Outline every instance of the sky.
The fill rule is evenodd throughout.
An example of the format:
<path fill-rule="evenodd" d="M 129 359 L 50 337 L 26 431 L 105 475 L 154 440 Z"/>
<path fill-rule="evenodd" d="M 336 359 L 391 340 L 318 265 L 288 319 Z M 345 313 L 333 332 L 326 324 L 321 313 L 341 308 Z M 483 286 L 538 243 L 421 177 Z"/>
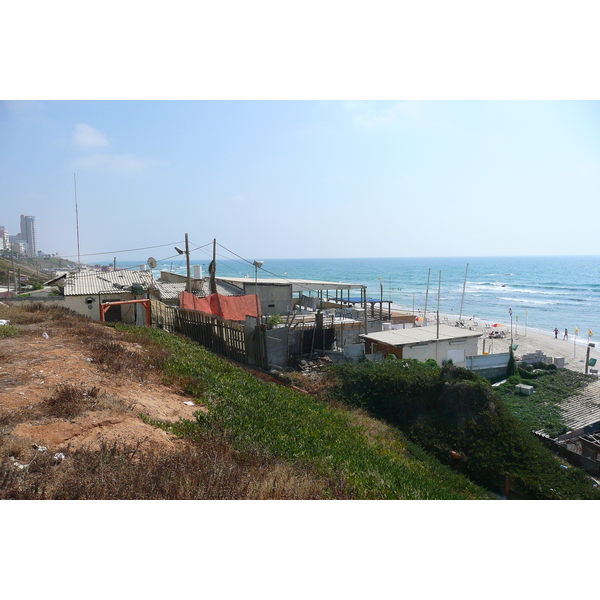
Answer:
<path fill-rule="evenodd" d="M 7 101 L 0 103 L 0 225 L 17 234 L 21 214 L 35 215 L 38 250 L 88 262 L 111 260 L 117 250 L 144 249 L 117 255 L 122 260 L 145 259 L 149 247 L 164 246 L 151 252 L 159 259 L 174 255 L 172 244 L 181 242 L 188 232 L 191 249 L 216 241 L 244 258 L 378 257 L 599 254 L 597 237 L 588 221 L 597 212 L 600 186 L 600 101 L 294 101 L 216 100 L 182 101 L 58 101 Z M 79 223 L 79 252 L 77 245 L 77 214 Z"/>
<path fill-rule="evenodd" d="M 407 3 L 374 0 L 368 7 L 326 0 L 305 2 L 302 9 L 269 0 L 246 3 L 230 0 L 198 9 L 176 0 L 165 10 L 152 10 L 134 0 L 106 0 L 103 12 L 59 0 L 55 3 L 13 3 L 4 9 L 0 50 L 5 57 L 0 85 L 0 225 L 17 234 L 22 213 L 35 216 L 38 250 L 90 262 L 170 258 L 187 233 L 193 251 L 214 241 L 245 259 L 298 258 L 600 254 L 593 224 L 600 198 L 600 86 L 593 58 L 600 54 L 594 3 L 584 0 L 539 9 L 537 2 L 506 0 L 501 11 L 474 1 Z"/>

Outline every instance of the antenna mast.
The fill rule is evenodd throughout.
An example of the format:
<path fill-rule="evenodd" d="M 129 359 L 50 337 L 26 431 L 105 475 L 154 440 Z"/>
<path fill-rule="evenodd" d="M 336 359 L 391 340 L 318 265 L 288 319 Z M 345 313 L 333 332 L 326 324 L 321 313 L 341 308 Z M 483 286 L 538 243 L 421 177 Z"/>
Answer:
<path fill-rule="evenodd" d="M 74 183 L 75 197 L 76 219 L 77 242 L 78 260 L 78 265 L 79 269 L 81 269 L 80 246 L 79 228 L 78 215 L 77 191 L 76 188 L 76 175 L 74 172 Z"/>

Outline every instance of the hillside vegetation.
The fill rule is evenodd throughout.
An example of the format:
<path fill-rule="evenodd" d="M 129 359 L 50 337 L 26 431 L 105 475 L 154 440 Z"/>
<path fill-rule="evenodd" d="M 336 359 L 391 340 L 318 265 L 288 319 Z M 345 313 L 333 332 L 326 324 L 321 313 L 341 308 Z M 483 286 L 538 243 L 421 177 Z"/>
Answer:
<path fill-rule="evenodd" d="M 259 379 L 252 373 L 217 357 L 185 338 L 146 328 L 104 326 L 61 309 L 37 303 L 16 306 L 0 303 L 0 318 L 10 318 L 10 336 L 4 339 L 2 381 L 9 383 L 12 396 L 0 404 L 0 498 L 145 499 L 350 499 L 354 498 L 443 499 L 490 499 L 488 492 L 439 462 L 390 426 L 368 416 L 365 412 L 334 405 L 296 390 Z M 123 429 L 124 418 L 135 418 L 135 393 L 148 395 L 159 410 L 161 399 L 180 398 L 174 403 L 185 409 L 183 399 L 197 403 L 195 417 L 172 422 L 139 410 L 139 424 L 180 436 L 179 443 L 152 443 L 156 436 L 124 437 L 123 431 L 135 432 L 140 428 Z M 67 384 L 50 385 L 50 380 L 62 380 L 45 369 L 40 377 L 44 352 L 63 353 L 65 370 L 75 354 L 81 355 Z M 74 431 L 76 436 L 58 446 L 19 436 L 24 431 Z M 83 427 L 96 428 L 101 425 L 106 434 L 115 428 L 113 440 L 86 446 L 76 443 Z M 11 356 L 7 349 L 16 352 L 20 340 L 36 350 L 33 369 L 29 353 Z M 23 372 L 30 372 L 36 381 L 23 380 Z M 57 452 L 65 456 L 57 463 Z M 34 389 L 39 401 L 30 396 Z"/>
<path fill-rule="evenodd" d="M 13 287 L 14 283 L 13 264 L 15 271 L 20 272 L 21 276 L 28 276 L 30 284 L 39 285 L 50 279 L 55 271 L 71 269 L 75 268 L 77 265 L 71 261 L 58 257 L 41 257 L 37 258 L 17 257 L 11 260 L 9 253 L 5 253 L 0 259 L 0 285 Z"/>
<path fill-rule="evenodd" d="M 362 408 L 394 425 L 413 441 L 432 453 L 443 463 L 451 466 L 485 488 L 500 493 L 508 487 L 516 497 L 543 499 L 578 498 L 600 499 L 600 491 L 583 471 L 560 461 L 531 431 L 531 408 L 526 420 L 519 420 L 517 407 L 522 407 L 522 403 L 513 402 L 510 410 L 503 399 L 488 382 L 470 371 L 450 365 L 441 369 L 437 365 L 410 360 L 388 360 L 379 364 L 343 365 L 332 369 L 330 394 L 341 401 Z M 505 397 L 512 398 L 508 385 L 502 390 Z M 569 379 L 568 373 L 557 374 L 559 382 L 563 375 Z"/>
<path fill-rule="evenodd" d="M 167 452 L 148 444 L 123 442 L 78 449 L 60 464 L 53 464 L 50 452 L 38 458 L 33 469 L 14 469 L 14 440 L 9 441 L 16 424 L 26 419 L 46 419 L 67 406 L 67 417 L 108 404 L 101 390 L 81 381 L 78 388 L 50 390 L 37 412 L 0 411 L 0 431 L 4 442 L 0 446 L 0 498 L 188 498 L 488 499 L 504 492 L 508 476 L 513 493 L 530 498 L 600 498 L 600 493 L 582 471 L 562 464 L 506 407 L 487 382 L 462 369 L 444 369 L 414 361 L 390 361 L 335 367 L 313 382 L 305 382 L 311 393 L 263 380 L 255 374 L 214 355 L 185 338 L 158 330 L 128 326 L 102 326 L 57 308 L 39 306 L 0 308 L 0 318 L 11 318 L 11 335 L 26 335 L 29 319 L 53 319 L 71 328 L 80 343 L 95 352 L 92 365 L 114 379 L 140 376 L 152 372 L 168 389 L 184 394 L 199 407 L 193 417 L 170 421 L 140 413 L 140 420 L 179 438 L 180 442 Z M 133 354 L 130 347 L 143 349 Z"/>

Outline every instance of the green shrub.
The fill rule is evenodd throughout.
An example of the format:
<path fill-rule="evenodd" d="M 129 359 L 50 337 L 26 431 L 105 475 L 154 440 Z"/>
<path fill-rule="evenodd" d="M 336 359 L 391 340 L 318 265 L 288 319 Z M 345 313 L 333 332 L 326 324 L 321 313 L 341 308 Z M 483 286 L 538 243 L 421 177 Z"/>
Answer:
<path fill-rule="evenodd" d="M 0 326 L 0 339 L 19 336 L 20 334 L 19 329 L 14 325 L 6 325 Z"/>
<path fill-rule="evenodd" d="M 370 363 L 366 365 L 341 365 L 333 369 L 337 381 L 333 392 L 336 398 L 364 408 L 401 429 L 412 440 L 436 456 L 440 462 L 451 465 L 478 484 L 499 493 L 503 491 L 506 473 L 510 474 L 513 489 L 523 496 L 533 498 L 600 498 L 600 492 L 593 489 L 582 473 L 575 475 L 575 468 L 564 471 L 552 453 L 532 434 L 524 415 L 521 419 L 504 404 L 504 399 L 514 398 L 514 383 L 519 381 L 518 376 L 510 377 L 497 394 L 488 382 L 463 369 L 447 365 L 439 373 L 409 361 L 403 361 L 404 365 L 394 369 L 390 365 Z M 533 400 L 518 399 L 523 405 L 528 401 L 530 407 L 537 399 L 534 394 Z M 553 372 L 547 372 L 545 379 L 554 380 Z M 554 418 L 557 412 L 548 411 L 548 419 Z"/>

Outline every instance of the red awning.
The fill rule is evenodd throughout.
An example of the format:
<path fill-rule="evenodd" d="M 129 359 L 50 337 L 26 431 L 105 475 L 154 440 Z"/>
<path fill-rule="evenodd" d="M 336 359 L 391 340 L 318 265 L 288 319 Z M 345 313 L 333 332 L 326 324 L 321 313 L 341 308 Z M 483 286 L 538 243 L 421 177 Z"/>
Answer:
<path fill-rule="evenodd" d="M 232 321 L 245 321 L 248 316 L 261 318 L 260 304 L 257 295 L 231 296 L 226 296 L 215 293 L 203 298 L 200 298 L 188 292 L 181 292 L 180 297 L 180 307 L 185 309 L 196 310 L 210 314 L 216 315 Z"/>

